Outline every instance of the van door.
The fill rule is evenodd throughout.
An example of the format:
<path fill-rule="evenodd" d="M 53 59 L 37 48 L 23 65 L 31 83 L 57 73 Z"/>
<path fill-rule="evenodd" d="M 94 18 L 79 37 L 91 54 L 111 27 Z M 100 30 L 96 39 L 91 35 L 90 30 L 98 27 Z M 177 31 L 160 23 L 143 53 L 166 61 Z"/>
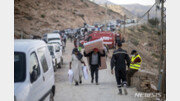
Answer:
<path fill-rule="evenodd" d="M 43 71 L 43 77 L 44 87 L 44 91 L 46 95 L 51 89 L 52 85 L 52 83 L 55 82 L 51 80 L 54 80 L 54 72 L 52 63 L 52 59 L 49 57 L 51 57 L 48 51 L 47 47 L 43 46 L 45 47 L 42 47 L 37 50 L 38 56 L 40 60 L 40 64 L 43 70 L 42 73 Z"/>
<path fill-rule="evenodd" d="M 29 59 L 30 65 L 30 69 L 29 67 L 30 71 L 29 69 L 30 73 L 29 71 L 30 83 L 31 83 L 30 86 L 30 92 L 29 96 L 30 95 L 28 99 L 28 101 L 37 101 L 42 97 L 43 93 L 44 92 L 42 92 L 44 88 L 43 87 L 43 79 L 41 74 L 42 74 L 38 60 L 37 56 L 35 52 L 32 52 L 30 55 L 30 61 Z M 37 77 L 36 79 L 32 79 L 33 70 L 34 71 L 38 72 L 37 73 Z"/>

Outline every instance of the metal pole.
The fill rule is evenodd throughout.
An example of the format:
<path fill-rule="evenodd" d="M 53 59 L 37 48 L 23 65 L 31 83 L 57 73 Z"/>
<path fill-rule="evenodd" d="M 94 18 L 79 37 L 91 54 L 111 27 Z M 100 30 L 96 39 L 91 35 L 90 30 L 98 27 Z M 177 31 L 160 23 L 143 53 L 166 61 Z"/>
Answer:
<path fill-rule="evenodd" d="M 165 89 L 165 77 L 166 67 L 164 66 L 167 66 L 163 64 L 165 64 L 164 58 L 165 58 L 164 43 L 163 44 L 164 40 L 164 0 L 161 0 L 162 4 L 161 2 L 161 39 L 162 37 L 161 42 L 161 57 L 162 55 L 161 60 L 162 60 L 161 65 L 161 69 L 163 70 L 162 75 L 162 81 L 161 85 L 162 99 L 164 97 Z"/>
<path fill-rule="evenodd" d="M 23 39 L 23 33 L 21 33 L 21 39 Z"/>
<path fill-rule="evenodd" d="M 106 10 L 106 14 L 105 23 L 105 28 L 107 31 L 107 11 L 108 13 L 107 8 L 107 1 L 105 5 Z"/>
<path fill-rule="evenodd" d="M 147 23 L 149 20 L 149 11 L 147 17 Z"/>
<path fill-rule="evenodd" d="M 126 19 L 126 15 L 124 15 L 124 26 L 123 33 L 125 36 L 125 31 Z"/>

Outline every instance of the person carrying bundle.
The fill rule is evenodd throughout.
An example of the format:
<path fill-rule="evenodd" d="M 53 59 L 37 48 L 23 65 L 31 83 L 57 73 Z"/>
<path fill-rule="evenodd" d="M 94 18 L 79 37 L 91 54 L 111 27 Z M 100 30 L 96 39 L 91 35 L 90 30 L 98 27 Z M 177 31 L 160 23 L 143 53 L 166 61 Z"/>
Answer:
<path fill-rule="evenodd" d="M 94 81 L 94 75 L 95 73 L 95 77 L 96 85 L 99 85 L 98 80 L 98 74 L 99 68 L 101 65 L 101 57 L 105 57 L 105 53 L 104 49 L 102 54 L 98 49 L 99 48 L 94 48 L 93 51 L 92 51 L 89 53 L 87 54 L 84 50 L 84 55 L 85 57 L 89 57 L 89 62 L 91 74 L 91 79 L 92 77 L 91 82 L 92 84 Z"/>

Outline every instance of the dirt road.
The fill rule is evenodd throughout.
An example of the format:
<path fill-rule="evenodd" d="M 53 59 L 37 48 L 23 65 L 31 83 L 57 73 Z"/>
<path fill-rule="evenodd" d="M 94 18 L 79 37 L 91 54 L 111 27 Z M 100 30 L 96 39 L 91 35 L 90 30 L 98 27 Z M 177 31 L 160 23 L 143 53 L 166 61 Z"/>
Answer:
<path fill-rule="evenodd" d="M 84 80 L 83 78 L 82 84 L 78 86 L 74 86 L 74 84 L 70 84 L 68 80 L 68 74 L 67 74 L 69 66 L 69 63 L 71 59 L 71 53 L 73 48 L 73 44 L 68 41 L 67 44 L 66 50 L 63 57 L 64 57 L 64 64 L 62 68 L 57 70 L 55 74 L 55 76 L 56 82 L 55 80 L 56 90 L 55 101 L 143 101 L 142 97 L 141 99 L 134 96 L 136 92 L 137 92 L 135 88 L 129 88 L 127 89 L 129 94 L 127 96 L 123 95 L 118 95 L 118 90 L 116 86 L 115 76 L 113 75 L 111 75 L 110 69 L 109 58 L 107 61 L 108 69 L 99 71 L 99 83 L 100 85 L 91 84 L 90 80 L 91 82 L 90 74 L 88 80 Z"/>

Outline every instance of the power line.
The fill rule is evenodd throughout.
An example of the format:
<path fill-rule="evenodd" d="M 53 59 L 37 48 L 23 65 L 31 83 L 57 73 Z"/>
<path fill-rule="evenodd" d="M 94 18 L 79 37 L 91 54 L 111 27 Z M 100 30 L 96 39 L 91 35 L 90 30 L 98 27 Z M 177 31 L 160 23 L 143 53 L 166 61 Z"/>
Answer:
<path fill-rule="evenodd" d="M 146 16 L 157 3 L 156 1 L 149 10 L 143 14 L 144 15 L 140 17 L 138 21 L 138 22 L 141 21 L 144 17 L 145 16 Z"/>

